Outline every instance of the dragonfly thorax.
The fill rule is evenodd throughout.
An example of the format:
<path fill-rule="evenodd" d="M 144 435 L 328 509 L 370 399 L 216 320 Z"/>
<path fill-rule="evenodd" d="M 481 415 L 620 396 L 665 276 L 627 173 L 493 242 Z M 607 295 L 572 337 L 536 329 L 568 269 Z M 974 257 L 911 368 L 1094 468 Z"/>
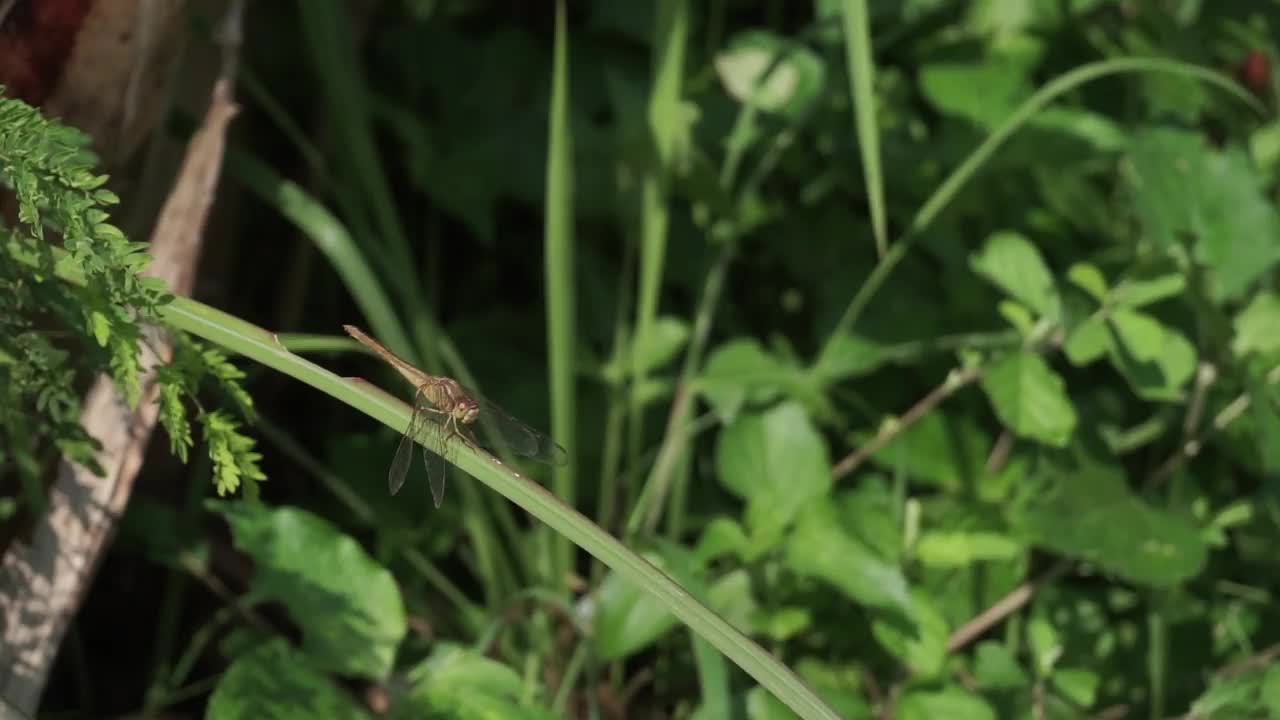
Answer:
<path fill-rule="evenodd" d="M 479 404 L 467 394 L 457 382 L 447 378 L 438 378 L 422 387 L 421 391 L 436 408 L 446 414 L 456 423 L 465 424 L 473 423 L 478 417 L 480 411 Z"/>

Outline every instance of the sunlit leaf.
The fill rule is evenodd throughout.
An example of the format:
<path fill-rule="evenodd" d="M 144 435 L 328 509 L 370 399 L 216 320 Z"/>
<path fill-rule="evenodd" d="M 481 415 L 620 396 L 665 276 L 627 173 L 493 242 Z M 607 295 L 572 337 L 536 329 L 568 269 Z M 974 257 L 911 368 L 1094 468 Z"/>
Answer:
<path fill-rule="evenodd" d="M 854 601 L 864 605 L 889 609 L 910 615 L 911 599 L 906 580 L 899 567 L 882 560 L 864 545 L 841 528 L 834 509 L 829 501 L 818 501 L 804 511 L 786 544 L 785 563 L 798 574 L 818 578 L 832 585 Z"/>
<path fill-rule="evenodd" d="M 459 720 L 487 720 L 495 718 L 511 718 L 515 720 L 549 720 L 557 716 L 538 703 L 536 694 L 515 670 L 471 649 L 449 644 L 437 644 L 429 656 L 409 671 L 407 677 L 411 686 L 405 697 L 397 697 L 388 720 L 410 720 L 418 718 L 449 718 Z"/>
<path fill-rule="evenodd" d="M 740 102 L 753 105 L 767 112 L 796 116 L 802 115 L 818 96 L 824 82 L 826 69 L 821 57 L 805 46 L 766 31 L 750 31 L 739 34 L 731 40 L 729 48 L 715 56 L 714 67 L 728 93 Z"/>
<path fill-rule="evenodd" d="M 1260 180 L 1242 151 L 1233 148 L 1220 152 L 1211 149 L 1200 133 L 1167 128 L 1152 128 L 1136 133 L 1130 150 L 1127 175 L 1133 200 L 1147 238 L 1161 248 L 1172 248 L 1190 236 L 1197 260 L 1215 271 L 1215 294 L 1225 299 L 1236 298 L 1280 259 L 1280 219 L 1273 204 L 1264 195 Z"/>
<path fill-rule="evenodd" d="M 746 524 L 750 534 L 768 541 L 777 538 L 806 504 L 827 492 L 832 483 L 831 464 L 826 445 L 799 403 L 787 402 L 760 414 L 743 414 L 722 432 L 716 451 L 716 472 L 723 486 L 747 503 Z"/>
<path fill-rule="evenodd" d="M 1242 357 L 1250 352 L 1267 353 L 1280 349 L 1280 295 L 1270 292 L 1257 294 L 1251 301 L 1234 319 L 1235 336 L 1232 343 L 1232 349 L 1235 354 Z"/>
<path fill-rule="evenodd" d="M 904 694 L 899 703 L 897 717 L 901 720 L 935 720 L 939 718 L 948 718 L 948 720 L 995 720 L 997 715 L 990 705 L 982 698 L 965 690 L 961 687 L 952 685 L 938 691 L 923 690 L 914 690 Z"/>
<path fill-rule="evenodd" d="M 236 659 L 223 674 L 210 697 L 205 716 L 206 720 L 309 720 L 313 718 L 330 718 L 334 720 L 368 720 L 371 716 L 356 705 L 350 695 L 336 685 L 323 668 L 316 665 L 309 654 L 292 649 L 286 641 L 276 639 Z"/>
<path fill-rule="evenodd" d="M 1022 235 L 1011 232 L 999 232 L 988 238 L 981 251 L 974 255 L 970 262 L 971 268 L 1015 299 L 1028 306 L 1041 316 L 1057 317 L 1059 310 L 1059 299 L 1053 276 L 1035 245 Z"/>
<path fill-rule="evenodd" d="M 1028 351 L 1020 351 L 1006 355 L 994 363 L 983 374 L 981 384 L 1002 422 L 1017 434 L 1052 446 L 1063 447 L 1069 442 L 1077 422 L 1077 415 L 1065 391 L 1065 383 L 1045 362 L 1038 354 Z"/>
<path fill-rule="evenodd" d="M 702 374 L 697 381 L 697 387 L 723 420 L 731 420 L 746 402 L 765 402 L 778 395 L 782 388 L 797 377 L 796 372 L 769 353 L 755 339 L 740 339 L 723 344 L 711 353 Z"/>
<path fill-rule="evenodd" d="M 1089 562 L 1128 581 L 1158 587 L 1169 587 L 1198 574 L 1206 561 L 1206 549 L 1198 529 L 1172 512 L 1151 507 L 1129 491 L 1122 470 L 1079 453 L 1072 459 L 1059 459 L 1045 471 L 1048 487 L 1037 493 L 1014 517 L 1022 536 L 1041 548 Z"/>
<path fill-rule="evenodd" d="M 253 557 L 255 568 L 251 590 L 262 598 L 281 601 L 303 633 L 303 648 L 321 668 L 345 674 L 382 679 L 391 671 L 397 647 L 407 632 L 405 611 L 395 580 L 386 569 L 371 559 L 358 543 L 321 518 L 296 508 L 269 509 L 243 502 L 211 504 L 228 521 L 236 547 Z"/>

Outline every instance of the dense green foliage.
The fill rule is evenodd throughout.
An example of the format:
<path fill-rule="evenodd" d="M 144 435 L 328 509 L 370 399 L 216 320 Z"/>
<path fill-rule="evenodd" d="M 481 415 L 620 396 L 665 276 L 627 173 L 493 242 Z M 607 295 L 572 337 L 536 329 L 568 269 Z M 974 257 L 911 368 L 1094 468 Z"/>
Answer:
<path fill-rule="evenodd" d="M 392 499 L 383 479 L 398 437 L 285 378 L 245 369 L 267 447 L 262 501 L 199 502 L 246 447 L 207 436 L 231 413 L 201 410 L 213 467 L 197 462 L 187 503 L 160 491 L 135 498 L 117 554 L 123 566 L 175 571 L 156 596 L 160 624 L 137 608 L 92 597 L 81 623 L 116 622 L 155 647 L 105 680 L 58 676 L 50 709 L 71 708 L 76 683 L 136 689 L 109 712 L 176 705 L 211 718 L 370 717 L 386 702 L 393 717 L 820 717 L 793 673 L 842 718 L 1280 717 L 1280 623 L 1275 545 L 1280 539 L 1280 213 L 1280 131 L 1272 73 L 1280 11 L 1263 3 L 1012 2 L 1008 0 L 620 2 L 506 4 L 488 0 L 382 3 L 358 18 L 339 0 L 252 4 L 239 94 L 245 107 L 220 197 L 233 213 L 209 267 L 224 269 L 208 302 L 281 333 L 284 347 L 397 392 L 406 386 L 337 336 L 352 321 L 426 369 L 456 377 L 566 444 L 573 459 L 564 468 L 522 467 L 775 656 L 777 668 L 722 649 L 736 641 L 637 584 L 621 562 L 545 520 L 548 510 L 491 478 L 452 472 L 443 509 L 431 511 L 423 476 Z M 25 265 L 0 264 L 0 282 L 46 293 L 23 299 L 88 339 L 98 331 L 118 383 L 129 388 L 133 314 L 166 322 L 261 360 L 257 335 L 212 315 L 203 326 L 157 310 L 158 290 L 98 269 L 137 269 L 137 248 L 104 231 L 114 255 L 93 259 L 74 246 L 107 198 L 76 153 L 55 148 L 31 155 L 53 169 L 27 170 L 14 143 L 68 143 L 56 128 L 23 135 L 4 122 L 0 164 L 23 203 L 24 228 L 8 241 Z M 66 366 L 48 342 L 4 328 L 0 373 Z M 224 355 L 184 339 L 173 377 L 240 382 Z M 36 432 L 72 455 L 87 442 L 66 429 L 76 400 L 62 393 Z M 44 223 L 62 233 L 84 285 L 59 285 L 39 238 Z M 254 562 L 251 576 L 228 584 L 230 545 Z M 266 363 L 338 398 L 299 363 Z M 55 381 L 44 369 L 6 413 Z M 214 593 L 197 601 L 177 589 L 189 577 Z M 191 431 L 169 424 L 174 449 L 185 454 Z M 79 172 L 50 191 L 47 177 Z M 247 394 L 222 393 L 247 411 Z"/>

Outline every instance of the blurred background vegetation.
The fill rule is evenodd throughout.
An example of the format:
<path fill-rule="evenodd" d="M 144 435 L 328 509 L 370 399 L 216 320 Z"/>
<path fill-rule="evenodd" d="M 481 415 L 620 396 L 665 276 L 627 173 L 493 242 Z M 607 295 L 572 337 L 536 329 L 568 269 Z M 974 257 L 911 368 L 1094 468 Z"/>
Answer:
<path fill-rule="evenodd" d="M 1081 0 L 709 0 L 506 2 L 499 0 L 249 2 L 236 80 L 239 103 L 193 297 L 278 334 L 285 346 L 342 375 L 361 376 L 407 399 L 408 387 L 341 334 L 342 323 L 359 325 L 426 370 L 461 379 L 567 447 L 566 467 L 520 466 L 770 652 L 843 718 L 1280 717 L 1276 542 L 1280 540 L 1280 320 L 1276 44 L 1280 6 L 1272 2 Z M 154 441 L 128 512 L 62 649 L 40 717 L 417 717 L 790 718 L 791 710 L 648 595 L 456 468 L 441 509 L 432 509 L 421 466 L 395 498 L 383 479 L 399 435 L 289 377 L 237 359 L 256 410 L 261 504 L 213 496 L 209 454 L 198 448 L 185 465 Z M 204 108 L 221 4 L 194 4 L 179 27 L 188 48 L 173 68 L 164 121 L 135 160 L 112 171 L 117 223 L 134 239 L 145 239 L 181 148 Z M 1 467 L 6 513 L 17 522 L 29 498 Z"/>

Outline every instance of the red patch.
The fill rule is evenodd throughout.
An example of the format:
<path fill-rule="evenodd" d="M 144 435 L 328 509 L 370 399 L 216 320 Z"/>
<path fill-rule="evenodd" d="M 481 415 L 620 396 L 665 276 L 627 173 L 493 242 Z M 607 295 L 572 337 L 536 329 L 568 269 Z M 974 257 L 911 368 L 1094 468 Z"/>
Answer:
<path fill-rule="evenodd" d="M 0 83 L 5 86 L 7 95 L 19 98 L 33 105 L 40 105 L 55 89 L 72 50 L 84 19 L 95 0 L 18 0 L 3 19 L 0 29 Z"/>

